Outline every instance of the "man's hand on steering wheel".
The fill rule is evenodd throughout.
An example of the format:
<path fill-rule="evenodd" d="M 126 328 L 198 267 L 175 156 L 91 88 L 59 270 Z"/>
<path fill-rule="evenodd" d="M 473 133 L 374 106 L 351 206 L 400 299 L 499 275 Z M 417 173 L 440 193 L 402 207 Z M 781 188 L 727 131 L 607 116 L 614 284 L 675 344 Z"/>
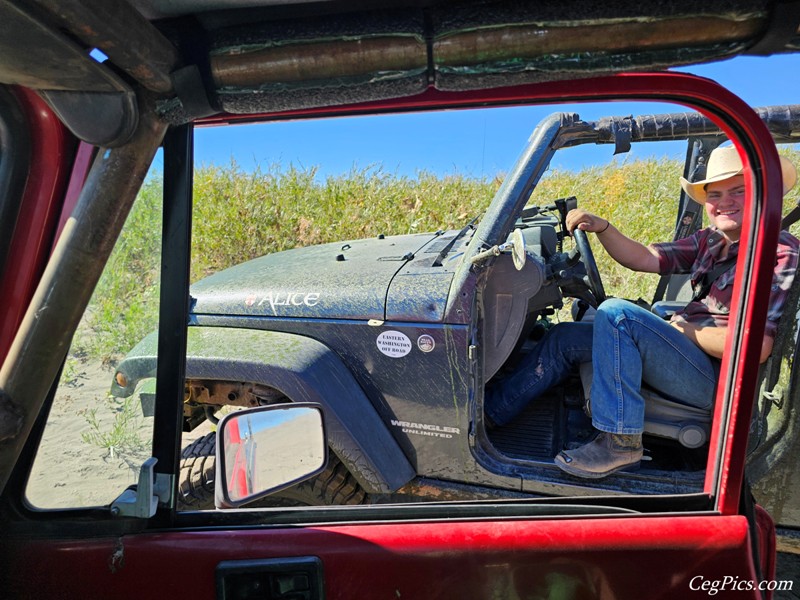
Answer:
<path fill-rule="evenodd" d="M 601 233 L 607 229 L 610 223 L 605 219 L 581 209 L 573 209 L 566 215 L 566 221 L 567 229 L 571 235 L 575 229 L 587 232 Z"/>

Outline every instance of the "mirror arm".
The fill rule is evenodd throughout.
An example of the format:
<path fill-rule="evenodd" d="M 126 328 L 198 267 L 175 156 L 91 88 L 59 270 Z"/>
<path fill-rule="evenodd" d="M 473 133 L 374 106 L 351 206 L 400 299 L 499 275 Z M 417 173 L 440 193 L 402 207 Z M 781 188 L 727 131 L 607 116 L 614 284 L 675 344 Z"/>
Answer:
<path fill-rule="evenodd" d="M 501 254 L 502 250 L 501 246 L 495 245 L 486 250 L 479 253 L 473 256 L 470 260 L 471 264 L 479 264 L 490 258 L 494 256 L 498 256 Z"/>

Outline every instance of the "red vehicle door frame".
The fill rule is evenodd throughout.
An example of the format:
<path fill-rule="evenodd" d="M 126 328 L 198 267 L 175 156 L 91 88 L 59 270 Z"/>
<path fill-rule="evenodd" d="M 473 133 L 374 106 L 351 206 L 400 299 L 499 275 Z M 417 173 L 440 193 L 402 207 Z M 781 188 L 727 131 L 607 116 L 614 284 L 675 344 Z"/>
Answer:
<path fill-rule="evenodd" d="M 466 92 L 443 92 L 433 89 L 418 97 L 357 105 L 295 111 L 263 116 L 216 116 L 201 120 L 199 126 L 269 119 L 305 118 L 326 115 L 372 114 L 401 110 L 428 110 L 443 107 L 462 107 L 525 104 L 535 98 L 537 103 L 648 99 L 680 103 L 701 111 L 714 121 L 739 148 L 745 165 L 761 163 L 762 169 L 750 169 L 751 174 L 761 174 L 745 181 L 751 209 L 745 219 L 736 272 L 751 269 L 749 279 L 736 278 L 731 314 L 739 315 L 738 306 L 750 306 L 743 318 L 737 320 L 726 341 L 725 356 L 734 356 L 732 351 L 741 340 L 741 350 L 733 360 L 724 361 L 717 393 L 709 457 L 710 462 L 720 452 L 719 468 L 707 470 L 705 491 L 711 495 L 717 485 L 716 508 L 725 514 L 737 514 L 742 486 L 753 397 L 757 382 L 761 343 L 765 323 L 772 269 L 762 266 L 774 264 L 777 238 L 780 230 L 781 203 L 767 199 L 782 198 L 781 169 L 776 147 L 767 128 L 750 107 L 737 96 L 710 80 L 683 73 L 648 73 L 644 74 L 621 74 L 615 77 L 572 81 L 566 86 L 560 82 Z M 722 401 L 730 391 L 732 400 L 728 406 Z"/>
<path fill-rule="evenodd" d="M 20 210 L 10 247 L 7 266 L 0 276 L 0 295 L 3 299 L 4 310 L 0 316 L 0 364 L 4 360 L 40 277 L 52 247 L 63 200 L 64 190 L 68 177 L 67 173 L 72 163 L 75 141 L 45 103 L 32 91 L 22 88 L 15 88 L 15 94 L 26 116 L 31 140 L 31 164 L 25 190 L 20 202 Z"/>
<path fill-rule="evenodd" d="M 313 555 L 323 559 L 328 598 L 385 597 L 385 590 L 414 590 L 429 597 L 473 596 L 476 590 L 496 591 L 500 580 L 491 574 L 495 568 L 523 575 L 526 567 L 572 559 L 601 573 L 613 598 L 654 589 L 647 584 L 664 580 L 663 598 L 683 598 L 695 577 L 756 579 L 748 521 L 738 513 L 750 416 L 780 218 L 781 178 L 777 153 L 768 131 L 758 117 L 739 99 L 713 83 L 686 75 L 642 74 L 462 93 L 429 92 L 417 98 L 315 111 L 303 111 L 267 117 L 284 118 L 524 103 L 647 98 L 683 103 L 706 112 L 740 147 L 746 164 L 759 164 L 746 184 L 753 209 L 746 219 L 737 269 L 750 269 L 750 277 L 735 282 L 733 313 L 745 307 L 728 338 L 718 394 L 710 452 L 705 492 L 714 497 L 714 509 L 700 514 L 643 515 L 564 518 L 493 520 L 488 505 L 486 518 L 440 519 L 419 523 L 397 522 L 407 518 L 400 506 L 385 522 L 297 527 L 226 527 L 236 523 L 236 513 L 207 514 L 210 530 L 200 525 L 206 516 L 180 515 L 162 506 L 152 524 L 129 520 L 105 521 L 96 510 L 78 515 L 30 513 L 18 502 L 23 490 L 11 485 L 5 489 L 7 537 L 0 548 L 8 588 L 29 596 L 85 597 L 93 594 L 138 597 L 174 590 L 200 598 L 214 598 L 213 567 L 222 560 Z M 348 521 L 348 509 L 320 513 L 319 521 Z M 41 204 L 60 198 L 54 186 L 38 193 Z M 43 259 L 46 250 L 38 247 L 27 271 L 34 274 L 34 258 Z M 42 146 L 63 132 L 40 133 Z M 66 175 L 61 171 L 55 179 L 63 193 Z M 196 531 L 170 531 L 191 524 Z M 656 573 L 672 573 L 671 584 Z M 754 589 L 741 597 L 761 597 Z M 94 523 L 86 534 L 86 519 Z M 14 299 L 18 308 L 28 302 Z M 52 565 L 46 572 L 35 566 Z M 720 401 L 730 394 L 730 404 Z"/>

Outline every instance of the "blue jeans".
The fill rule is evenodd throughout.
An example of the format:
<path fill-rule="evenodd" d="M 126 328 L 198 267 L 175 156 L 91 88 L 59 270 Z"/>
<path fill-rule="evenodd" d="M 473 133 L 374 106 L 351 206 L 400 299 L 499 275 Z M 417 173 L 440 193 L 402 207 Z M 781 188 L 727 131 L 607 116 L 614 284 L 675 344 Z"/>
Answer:
<path fill-rule="evenodd" d="M 484 404 L 485 413 L 497 425 L 508 423 L 522 411 L 527 404 L 576 371 L 580 363 L 592 361 L 593 367 L 591 399 L 593 425 L 598 430 L 620 434 L 640 434 L 643 430 L 645 401 L 640 390 L 643 381 L 665 397 L 705 410 L 713 405 L 717 376 L 716 361 L 670 324 L 645 309 L 625 300 L 608 299 L 598 308 L 593 322 L 561 323 L 551 328 L 511 375 L 488 387 Z"/>

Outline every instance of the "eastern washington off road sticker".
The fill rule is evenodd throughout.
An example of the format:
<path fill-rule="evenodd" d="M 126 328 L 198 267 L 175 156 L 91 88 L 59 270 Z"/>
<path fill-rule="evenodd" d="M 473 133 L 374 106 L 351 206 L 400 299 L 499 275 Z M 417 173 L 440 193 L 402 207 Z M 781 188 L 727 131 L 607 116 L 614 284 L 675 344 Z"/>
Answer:
<path fill-rule="evenodd" d="M 389 330 L 384 332 L 379 335 L 376 341 L 377 347 L 382 354 L 392 357 L 402 357 L 408 354 L 412 348 L 412 343 L 409 337 L 402 332 Z"/>

